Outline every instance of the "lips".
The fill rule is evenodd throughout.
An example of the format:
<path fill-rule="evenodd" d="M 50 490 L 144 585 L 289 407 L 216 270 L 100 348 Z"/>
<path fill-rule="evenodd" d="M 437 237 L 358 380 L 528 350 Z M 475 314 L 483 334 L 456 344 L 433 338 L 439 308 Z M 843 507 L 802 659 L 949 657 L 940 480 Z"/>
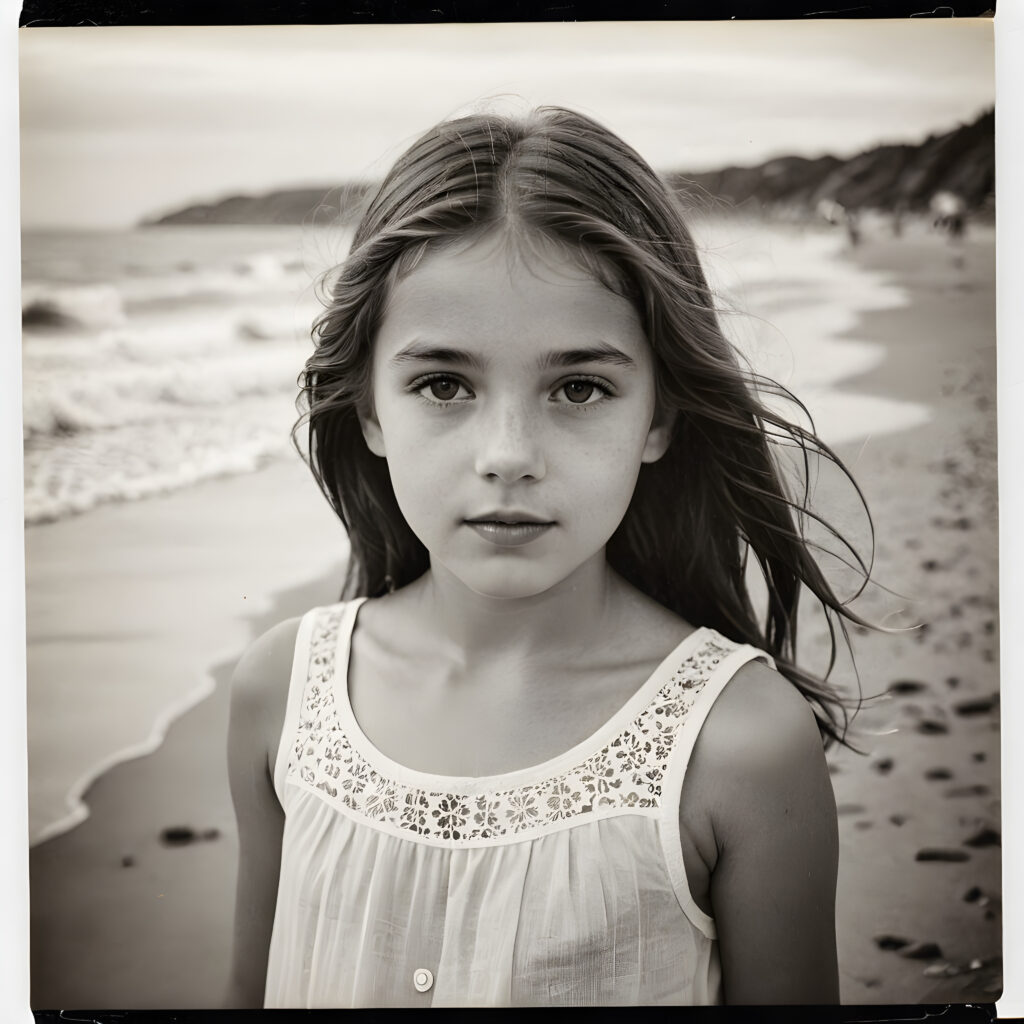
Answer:
<path fill-rule="evenodd" d="M 500 511 L 465 520 L 465 524 L 484 540 L 499 547 L 518 547 L 527 544 L 541 536 L 555 525 L 552 521 L 541 519 L 528 513 L 508 511 Z"/>
<path fill-rule="evenodd" d="M 501 510 L 488 512 L 480 515 L 467 518 L 466 523 L 493 523 L 512 526 L 524 524 L 542 525 L 552 525 L 552 521 L 524 511 L 512 510 Z"/>

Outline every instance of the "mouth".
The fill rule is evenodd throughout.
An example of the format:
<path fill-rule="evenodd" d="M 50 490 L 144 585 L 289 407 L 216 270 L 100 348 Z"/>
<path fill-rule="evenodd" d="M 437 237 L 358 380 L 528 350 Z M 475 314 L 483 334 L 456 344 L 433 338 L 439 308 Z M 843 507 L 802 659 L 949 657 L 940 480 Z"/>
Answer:
<path fill-rule="evenodd" d="M 499 547 L 518 547 L 529 543 L 544 534 L 556 524 L 552 521 L 544 520 L 526 513 L 512 512 L 496 512 L 464 520 L 465 524 L 485 540 Z"/>
<path fill-rule="evenodd" d="M 553 521 L 544 519 L 526 512 L 512 511 L 496 511 L 468 518 L 464 521 L 470 524 L 492 524 L 502 526 L 541 525 L 554 525 Z"/>

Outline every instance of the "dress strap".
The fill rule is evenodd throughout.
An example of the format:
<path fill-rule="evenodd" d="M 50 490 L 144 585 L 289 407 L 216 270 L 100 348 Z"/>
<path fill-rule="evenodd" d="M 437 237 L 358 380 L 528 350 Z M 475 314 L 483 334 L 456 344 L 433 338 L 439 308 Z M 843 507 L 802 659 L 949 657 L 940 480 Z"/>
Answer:
<path fill-rule="evenodd" d="M 274 765 L 273 783 L 278 800 L 284 807 L 284 784 L 297 736 L 302 701 L 309 676 L 309 662 L 312 634 L 316 619 L 322 609 L 314 608 L 303 615 L 297 631 L 290 677 L 285 716 Z"/>
<path fill-rule="evenodd" d="M 753 660 L 762 659 L 774 668 L 774 660 L 762 650 L 749 645 L 733 646 L 730 642 L 731 651 L 720 660 L 689 709 L 677 735 L 664 778 L 661 803 L 662 817 L 661 833 L 665 861 L 676 896 L 684 912 L 694 925 L 711 938 L 716 938 L 715 921 L 697 906 L 692 896 L 686 875 L 679 824 L 680 803 L 685 775 L 697 738 L 714 704 L 728 683 L 742 666 Z"/>

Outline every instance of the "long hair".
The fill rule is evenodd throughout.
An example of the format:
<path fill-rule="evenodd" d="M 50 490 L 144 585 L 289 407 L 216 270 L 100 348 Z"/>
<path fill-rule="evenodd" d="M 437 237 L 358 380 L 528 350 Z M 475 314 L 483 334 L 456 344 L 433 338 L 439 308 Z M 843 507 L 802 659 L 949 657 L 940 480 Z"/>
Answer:
<path fill-rule="evenodd" d="M 815 520 L 842 544 L 865 583 L 869 564 L 808 509 L 810 462 L 820 456 L 837 465 L 864 500 L 837 456 L 811 432 L 773 411 L 764 396 L 793 398 L 783 387 L 746 370 L 721 330 L 715 306 L 676 197 L 641 157 L 614 134 L 587 117 L 564 109 L 543 106 L 522 119 L 486 113 L 440 123 L 415 142 L 389 172 L 358 226 L 348 258 L 339 269 L 326 309 L 314 325 L 315 350 L 301 375 L 300 407 L 308 424 L 309 462 L 318 484 L 347 530 L 352 544 L 344 596 L 377 595 L 412 581 L 428 569 L 429 555 L 400 513 L 385 462 L 367 450 L 358 415 L 370 407 L 373 342 L 393 284 L 429 250 L 501 229 L 553 241 L 635 306 L 654 355 L 658 408 L 675 416 L 671 443 L 662 459 L 642 466 L 632 502 L 607 547 L 607 561 L 625 579 L 690 622 L 769 651 L 781 672 L 809 699 L 826 740 L 843 738 L 848 718 L 845 704 L 828 684 L 840 632 L 848 644 L 846 621 L 866 624 L 839 599 L 812 554 L 805 526 Z M 832 647 L 824 679 L 796 665 L 798 605 L 804 588 L 822 605 Z M 795 448 L 803 462 L 802 482 L 792 497 L 779 461 L 782 448 Z M 751 556 L 760 568 L 767 590 L 767 608 L 755 612 L 745 578 Z"/>

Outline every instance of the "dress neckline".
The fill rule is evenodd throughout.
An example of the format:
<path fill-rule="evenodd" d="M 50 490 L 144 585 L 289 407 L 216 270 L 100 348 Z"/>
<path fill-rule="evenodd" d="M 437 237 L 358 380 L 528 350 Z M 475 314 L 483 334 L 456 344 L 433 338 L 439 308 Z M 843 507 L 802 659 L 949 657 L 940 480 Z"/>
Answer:
<path fill-rule="evenodd" d="M 539 763 L 499 774 L 472 776 L 454 776 L 426 772 L 403 765 L 382 752 L 364 733 L 356 718 L 350 699 L 349 680 L 352 641 L 360 608 L 367 598 L 361 597 L 347 602 L 339 626 L 332 684 L 334 704 L 339 721 L 353 748 L 360 753 L 365 761 L 386 777 L 426 791 L 493 791 L 517 788 L 558 774 L 590 756 L 613 739 L 645 709 L 658 691 L 699 647 L 710 631 L 705 627 L 697 627 L 672 649 L 625 703 L 615 713 L 588 736 L 567 750 Z"/>

